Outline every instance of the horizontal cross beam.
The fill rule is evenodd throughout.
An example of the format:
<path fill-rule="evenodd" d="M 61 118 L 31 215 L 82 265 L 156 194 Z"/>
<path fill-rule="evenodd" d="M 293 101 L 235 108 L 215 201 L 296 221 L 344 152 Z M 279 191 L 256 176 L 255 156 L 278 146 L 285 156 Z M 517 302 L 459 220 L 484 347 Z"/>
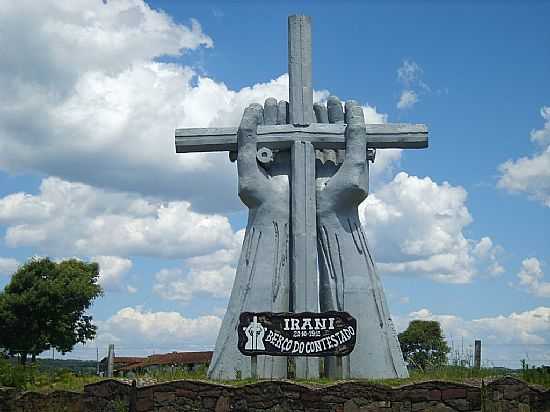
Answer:
<path fill-rule="evenodd" d="M 305 127 L 298 127 L 291 125 L 268 125 L 258 126 L 257 134 L 259 147 L 267 147 L 271 149 L 288 149 L 294 140 L 306 141 L 310 142 L 318 149 L 345 149 L 345 130 L 347 125 L 342 123 L 332 124 L 314 123 Z M 428 128 L 422 124 L 396 124 L 366 124 L 366 138 L 368 147 L 378 149 L 391 148 L 418 149 L 428 147 Z M 175 134 L 176 153 L 228 151 L 237 151 L 237 127 L 228 128 L 196 128 L 176 129 Z"/>

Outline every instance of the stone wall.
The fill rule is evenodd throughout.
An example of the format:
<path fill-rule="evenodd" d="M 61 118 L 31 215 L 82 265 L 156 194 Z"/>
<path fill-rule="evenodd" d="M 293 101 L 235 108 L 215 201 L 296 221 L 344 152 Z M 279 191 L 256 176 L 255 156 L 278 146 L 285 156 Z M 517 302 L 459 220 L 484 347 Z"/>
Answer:
<path fill-rule="evenodd" d="M 84 393 L 56 392 L 46 395 L 29 392 L 17 394 L 14 390 L 0 389 L 0 412 L 33 411 L 76 411 L 88 412 L 95 411 L 133 411 L 137 412 L 152 411 L 164 412 L 177 411 L 273 411 L 394 412 L 431 411 L 435 412 L 472 411 L 515 411 L 519 412 L 534 411 L 550 411 L 550 391 L 510 377 L 505 377 L 493 381 L 482 387 L 442 381 L 429 381 L 393 388 L 388 386 L 352 381 L 316 387 L 283 381 L 267 381 L 241 386 L 220 385 L 199 381 L 177 381 L 139 388 L 134 388 L 114 380 L 106 380 L 85 387 Z"/>

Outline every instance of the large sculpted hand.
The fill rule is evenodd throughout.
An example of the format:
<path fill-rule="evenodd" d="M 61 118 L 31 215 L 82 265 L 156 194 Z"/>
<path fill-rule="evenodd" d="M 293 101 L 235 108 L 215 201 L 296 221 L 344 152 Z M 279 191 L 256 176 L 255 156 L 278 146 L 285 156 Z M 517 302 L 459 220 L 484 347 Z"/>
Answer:
<path fill-rule="evenodd" d="M 269 151 L 260 152 L 268 154 L 265 158 L 257 153 L 257 126 L 263 124 L 287 124 L 288 103 L 269 98 L 264 105 L 254 104 L 245 109 L 237 134 L 237 146 L 238 152 L 236 156 L 239 182 L 239 195 L 244 204 L 249 208 L 248 220 L 239 261 L 229 302 L 216 343 L 216 348 L 208 373 L 211 378 L 222 379 L 234 379 L 236 371 L 241 371 L 242 378 L 251 376 L 250 360 L 238 351 L 236 330 L 241 312 L 257 312 L 261 311 L 284 312 L 289 310 L 290 288 L 290 279 L 288 262 L 290 229 L 289 220 L 289 151 L 278 152 L 272 160 Z M 257 361 L 257 377 L 269 379 L 286 377 L 287 364 L 285 358 L 259 355 Z M 262 349 L 262 334 L 266 331 L 256 327 L 256 335 L 249 329 L 249 334 L 257 344 L 256 349 Z M 230 158 L 235 159 L 234 152 Z"/>
<path fill-rule="evenodd" d="M 322 105 L 314 105 L 318 122 L 345 122 L 347 126 L 345 134 L 346 144 L 345 154 L 328 151 L 317 152 L 316 172 L 317 176 L 317 228 L 319 264 L 319 294 L 321 310 L 345 310 L 357 319 L 357 339 L 355 349 L 344 362 L 344 377 L 358 378 L 379 377 L 406 377 L 407 373 L 388 308 L 383 289 L 358 214 L 358 206 L 368 195 L 369 164 L 363 110 L 355 101 L 348 101 L 343 112 L 341 102 L 336 97 L 329 97 L 326 110 Z M 334 375 L 337 367 L 334 359 L 327 359 L 324 363 L 330 377 Z"/>
<path fill-rule="evenodd" d="M 264 163 L 260 165 L 257 159 L 257 126 L 263 124 L 284 124 L 287 120 L 287 109 L 288 103 L 282 101 L 278 104 L 274 98 L 267 98 L 263 107 L 258 104 L 253 104 L 245 109 L 238 131 L 237 138 L 238 144 L 237 163 L 239 183 L 239 196 L 245 205 L 251 210 L 266 209 L 264 213 L 258 214 L 275 218 L 288 216 L 288 157 L 280 153 L 275 161 Z"/>
<path fill-rule="evenodd" d="M 345 122 L 347 126 L 345 134 L 346 146 L 343 164 L 339 167 L 339 162 L 342 152 L 337 154 L 331 151 L 320 152 L 321 162 L 317 168 L 318 183 L 317 192 L 317 215 L 322 219 L 331 215 L 356 215 L 358 205 L 367 197 L 368 191 L 369 167 L 365 137 L 365 124 L 363 112 L 361 106 L 355 101 L 346 101 L 344 113 L 340 100 L 334 96 L 330 96 L 327 102 L 327 107 L 316 104 L 314 108 L 318 123 L 340 123 Z M 327 154 L 332 155 L 333 159 L 326 159 Z"/>

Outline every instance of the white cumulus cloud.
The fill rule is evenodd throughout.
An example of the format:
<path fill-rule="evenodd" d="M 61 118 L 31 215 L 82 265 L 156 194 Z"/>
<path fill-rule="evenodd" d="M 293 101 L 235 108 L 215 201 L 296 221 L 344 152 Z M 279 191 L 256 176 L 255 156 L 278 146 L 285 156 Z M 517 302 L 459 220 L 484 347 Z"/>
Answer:
<path fill-rule="evenodd" d="M 367 235 L 371 240 L 378 265 L 382 272 L 409 275 L 424 275 L 441 282 L 461 283 L 470 282 L 475 275 L 485 271 L 496 275 L 504 270 L 496 260 L 499 249 L 488 236 L 478 240 L 465 238 L 464 230 L 473 220 L 466 205 L 467 191 L 461 187 L 453 186 L 446 182 L 438 184 L 428 177 L 420 178 L 400 172 L 393 180 L 369 196 L 360 208 L 360 215 L 365 226 Z"/>
<path fill-rule="evenodd" d="M 402 84 L 403 88 L 396 106 L 400 110 L 412 108 L 419 100 L 419 93 L 431 92 L 430 87 L 422 80 L 423 70 L 419 64 L 412 60 L 405 59 L 402 64 L 397 70 L 397 79 Z"/>
<path fill-rule="evenodd" d="M 226 153 L 197 153 L 177 155 L 174 149 L 174 128 L 181 127 L 233 126 L 238 124 L 244 107 L 253 102 L 263 102 L 267 96 L 288 100 L 288 75 L 282 74 L 273 79 L 233 91 L 223 83 L 197 74 L 191 60 L 184 60 L 184 66 L 159 62 L 158 58 L 167 55 L 180 55 L 200 47 L 212 47 L 213 43 L 195 20 L 186 25 L 176 23 L 165 13 L 153 9 L 141 0 L 125 0 L 105 3 L 89 0 L 59 2 L 53 1 L 13 2 L 0 10 L 0 25 L 3 29 L 0 44 L 4 59 L 0 69 L 0 99 L 11 102 L 0 109 L 0 169 L 12 172 L 36 172 L 60 177 L 64 180 L 169 199 L 184 199 L 191 202 L 196 211 L 219 212 L 241 208 L 237 195 L 235 166 L 228 161 Z M 379 123 L 385 119 L 374 107 L 365 106 L 366 120 Z M 327 91 L 316 91 L 313 99 L 323 101 L 328 95 Z M 395 159 L 395 153 L 381 158 Z M 27 202 L 29 215 L 35 216 Z M 40 238 L 43 233 L 28 234 Z"/>
<path fill-rule="evenodd" d="M 0 257 L 0 275 L 12 275 L 19 268 L 20 264 L 16 259 L 10 258 Z"/>
<path fill-rule="evenodd" d="M 435 320 L 439 322 L 447 339 L 463 338 L 471 342 L 475 339 L 482 339 L 483 342 L 493 344 L 541 344 L 550 342 L 550 308 L 541 306 L 531 310 L 517 313 L 513 312 L 507 315 L 500 315 L 492 317 L 483 317 L 469 320 L 453 314 L 435 314 L 426 308 L 412 312 L 403 317 L 395 317 L 399 330 L 404 330 L 410 321 L 415 319 L 424 320 Z"/>
<path fill-rule="evenodd" d="M 93 256 L 90 260 L 99 264 L 100 277 L 99 278 L 99 284 L 107 291 L 118 291 L 126 289 L 130 293 L 135 289 L 130 286 L 123 287 L 123 283 L 124 277 L 132 267 L 132 261 L 128 259 L 115 256 Z"/>
<path fill-rule="evenodd" d="M 397 108 L 400 109 L 404 109 L 413 107 L 418 101 L 418 97 L 416 93 L 412 90 L 403 90 L 401 94 L 400 98 L 397 104 Z"/>
<path fill-rule="evenodd" d="M 117 311 L 113 316 L 103 321 L 97 321 L 98 331 L 95 343 L 101 346 L 105 346 L 110 343 L 114 343 L 116 352 L 119 355 L 126 353 L 136 356 L 142 353 L 151 354 L 152 350 L 167 352 L 174 350 L 211 350 L 216 338 L 221 322 L 220 316 L 206 315 L 190 318 L 179 312 L 159 311 L 148 310 L 141 307 L 126 307 Z"/>
<path fill-rule="evenodd" d="M 550 297 L 550 282 L 543 281 L 544 275 L 541 262 L 535 257 L 531 257 L 523 260 L 521 264 L 521 268 L 517 276 L 519 280 L 519 284 L 527 289 L 528 292 L 540 297 Z"/>
<path fill-rule="evenodd" d="M 133 194 L 100 189 L 81 183 L 73 183 L 51 177 L 43 180 L 38 195 L 21 194 L 9 195 L 0 199 L 0 223 L 7 225 L 5 237 L 6 244 L 12 247 L 31 246 L 43 253 L 58 255 L 73 254 L 79 256 L 89 256 L 93 255 L 126 257 L 132 255 L 151 256 L 171 258 L 184 258 L 210 253 L 233 244 L 234 234 L 227 218 L 220 215 L 211 215 L 194 212 L 189 202 L 183 201 L 164 202 L 145 198 Z M 28 217 L 29 207 L 38 212 L 33 218 Z"/>
<path fill-rule="evenodd" d="M 418 81 L 423 72 L 422 68 L 414 61 L 405 59 L 400 67 L 398 68 L 397 73 L 398 78 L 404 85 L 409 86 L 413 84 Z"/>
<path fill-rule="evenodd" d="M 498 187 L 514 193 L 524 193 L 531 199 L 537 200 L 545 206 L 550 208 L 550 107 L 545 106 L 541 110 L 541 115 L 545 121 L 544 128 L 531 131 L 531 140 L 539 145 L 540 149 L 531 156 L 527 156 L 521 157 L 515 160 L 510 159 L 503 163 L 498 168 L 501 174 L 497 183 Z"/>
<path fill-rule="evenodd" d="M 541 145 L 542 146 L 546 146 L 550 145 L 550 107 L 546 106 L 543 106 L 540 111 L 541 116 L 544 118 L 545 122 L 543 129 L 536 129 L 532 130 L 530 136 L 532 141 Z"/>
<path fill-rule="evenodd" d="M 244 229 L 236 233 L 232 243 L 226 248 L 220 249 L 207 255 L 192 257 L 185 260 L 183 268 L 162 269 L 155 274 L 155 284 L 153 289 L 161 298 L 187 303 L 199 293 L 218 298 L 225 298 L 229 296 L 234 279 L 237 264 L 244 236 Z"/>

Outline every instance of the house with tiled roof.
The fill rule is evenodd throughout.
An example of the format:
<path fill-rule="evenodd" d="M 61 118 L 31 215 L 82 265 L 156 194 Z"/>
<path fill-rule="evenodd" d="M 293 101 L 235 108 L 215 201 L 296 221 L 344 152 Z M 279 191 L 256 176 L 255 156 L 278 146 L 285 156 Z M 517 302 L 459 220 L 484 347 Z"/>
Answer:
<path fill-rule="evenodd" d="M 196 370 L 201 367 L 207 367 L 210 363 L 213 353 L 212 351 L 204 351 L 200 352 L 174 352 L 163 354 L 156 354 L 145 357 L 114 357 L 114 366 L 113 371 L 115 375 L 125 375 L 131 372 L 138 373 L 143 373 L 150 372 L 155 370 L 171 368 L 180 368 L 191 371 Z M 107 357 L 101 360 L 102 370 L 106 370 Z"/>

